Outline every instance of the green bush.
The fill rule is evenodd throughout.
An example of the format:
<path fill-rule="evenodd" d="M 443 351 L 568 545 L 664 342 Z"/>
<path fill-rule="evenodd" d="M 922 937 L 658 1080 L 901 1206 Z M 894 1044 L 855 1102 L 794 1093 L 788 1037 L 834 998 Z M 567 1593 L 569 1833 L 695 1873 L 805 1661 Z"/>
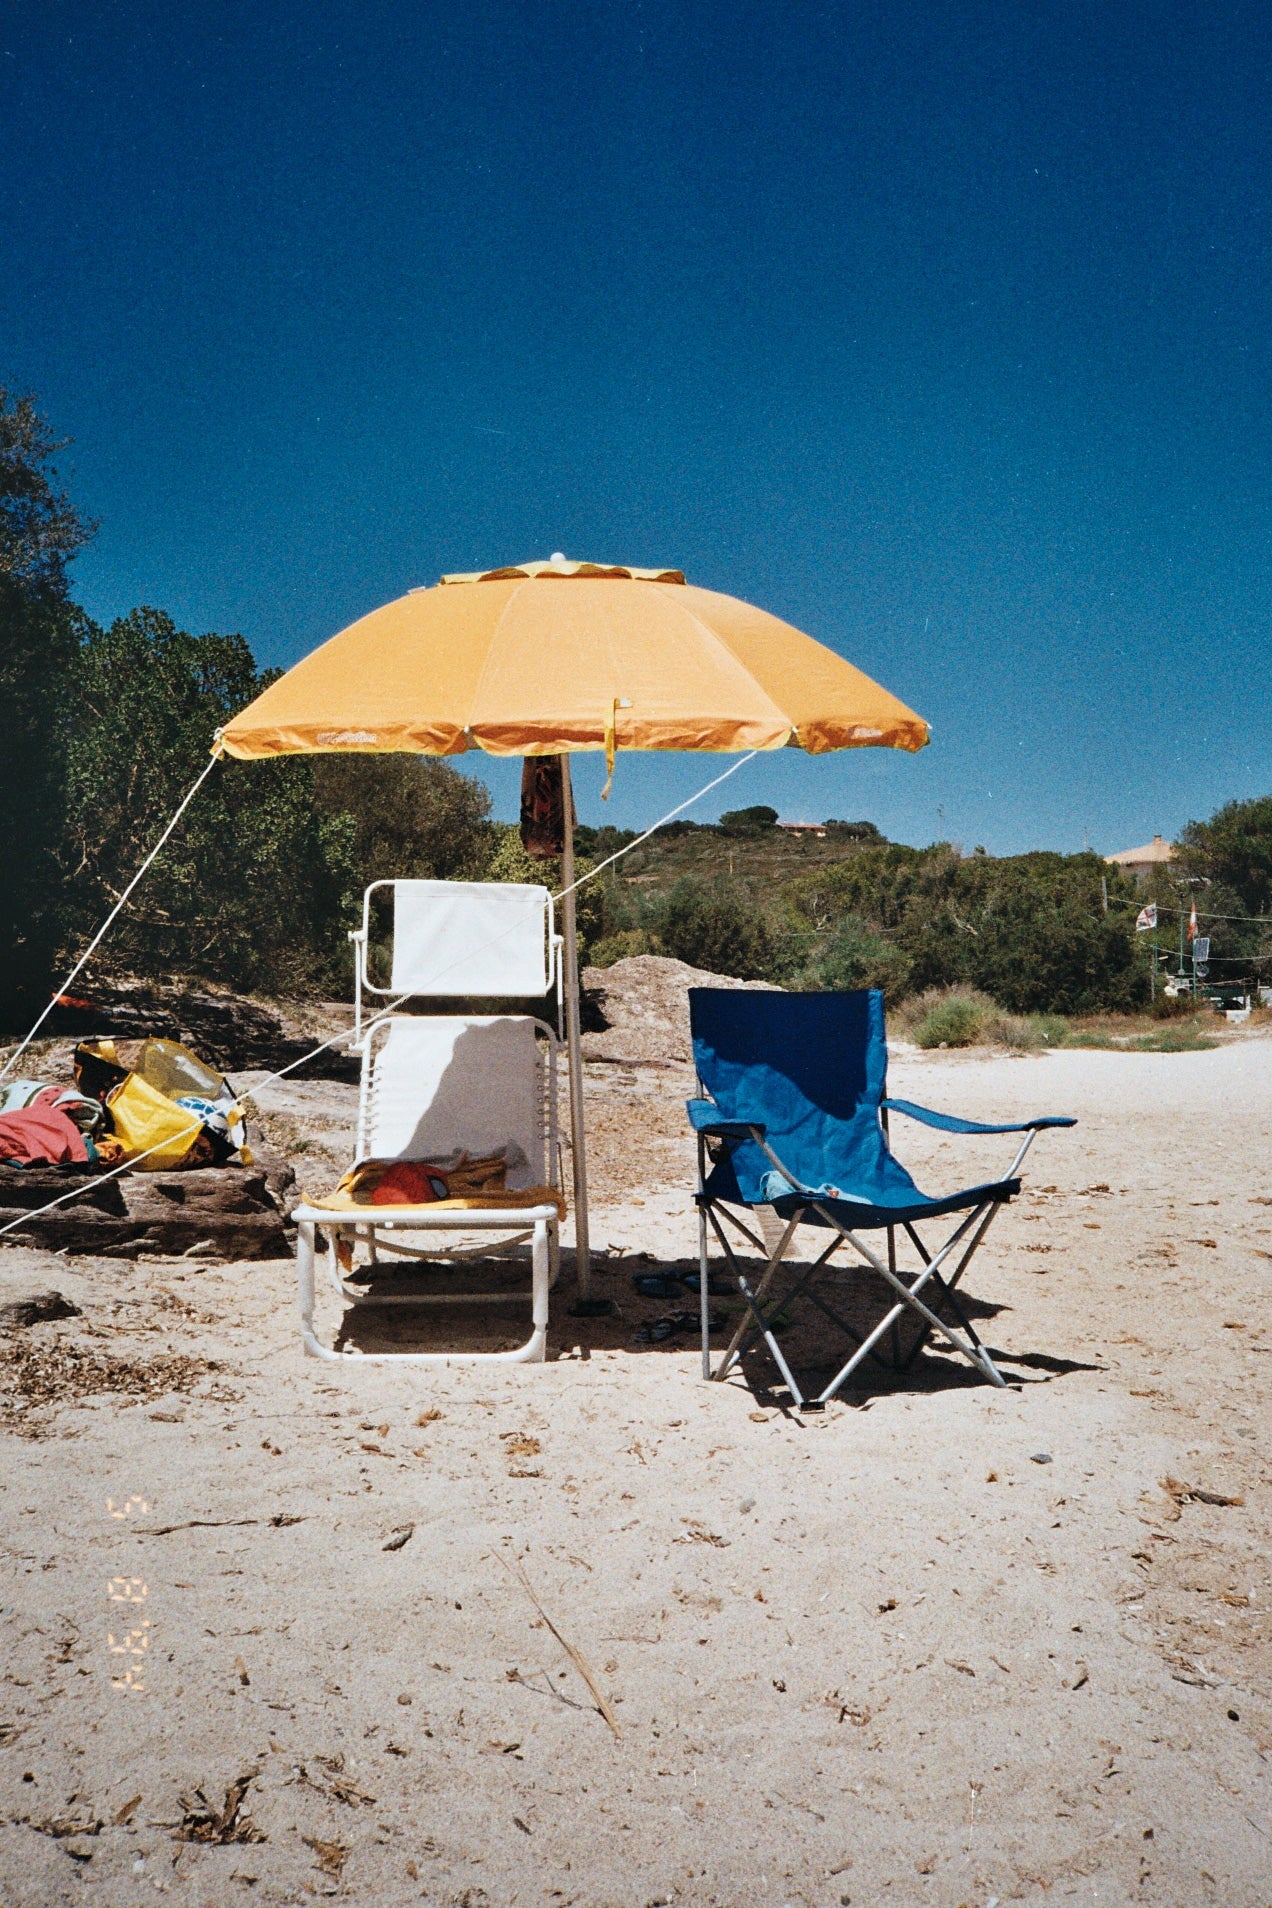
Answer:
<path fill-rule="evenodd" d="M 663 951 L 654 938 L 642 928 L 629 928 L 602 935 L 589 949 L 588 964 L 598 968 L 606 968 L 623 959 L 641 955 L 656 954 Z"/>
<path fill-rule="evenodd" d="M 1046 1044 L 1034 1016 L 1015 1016 L 996 1009 L 984 1019 L 979 1037 L 987 1044 L 1003 1047 L 1012 1052 L 1020 1053 L 1041 1051 Z"/>
<path fill-rule="evenodd" d="M 1152 1033 L 1138 1037 L 1130 1043 L 1132 1050 L 1142 1052 L 1176 1053 L 1205 1051 L 1215 1048 L 1219 1042 L 1201 1032 L 1196 1022 L 1169 1024 Z"/>
<path fill-rule="evenodd" d="M 793 984 L 805 990 L 846 991 L 870 988 L 881 989 L 889 1005 L 903 997 L 908 987 L 912 964 L 904 952 L 858 921 L 849 919 L 843 923 L 824 949 L 811 960 Z"/>
<path fill-rule="evenodd" d="M 914 1028 L 913 1037 L 916 1044 L 925 1049 L 966 1047 L 979 1043 L 991 1013 L 983 1003 L 969 996 L 953 994 L 931 1007 Z"/>

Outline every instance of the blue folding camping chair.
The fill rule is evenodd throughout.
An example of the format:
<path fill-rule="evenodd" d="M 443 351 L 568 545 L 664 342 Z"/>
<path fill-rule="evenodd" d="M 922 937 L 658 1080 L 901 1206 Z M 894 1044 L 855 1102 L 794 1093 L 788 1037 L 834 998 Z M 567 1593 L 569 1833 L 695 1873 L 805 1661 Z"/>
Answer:
<path fill-rule="evenodd" d="M 703 1376 L 720 1380 L 760 1341 L 766 1345 L 799 1410 L 821 1410 L 868 1357 L 886 1363 L 879 1347 L 889 1338 L 895 1368 L 908 1368 L 932 1334 L 938 1334 L 1000 1388 L 1006 1384 L 958 1301 L 956 1289 L 1000 1209 L 1021 1190 L 1016 1174 L 1038 1130 L 1076 1124 L 1065 1116 L 994 1125 L 965 1120 L 885 1097 L 887 1057 L 883 996 L 879 991 L 810 994 L 702 988 L 689 992 L 694 1054 L 701 1096 L 686 1103 L 698 1144 Z M 955 1134 L 1019 1133 L 1025 1135 L 1004 1178 L 941 1197 L 925 1195 L 889 1148 L 889 1111 Z M 804 1297 L 856 1344 L 852 1354 L 816 1398 L 804 1397 L 774 1332 L 777 1315 L 789 1323 L 793 1306 Z M 820 1276 L 845 1244 L 859 1255 L 851 1270 L 873 1270 L 896 1298 L 870 1330 L 860 1333 L 828 1300 L 832 1279 Z M 709 1338 L 709 1228 L 718 1241 L 747 1308 L 716 1372 L 711 1369 Z M 794 1283 L 784 1289 L 777 1273 L 798 1226 L 810 1225 L 835 1234 L 811 1265 L 790 1267 Z M 739 1262 L 726 1224 L 759 1250 L 766 1261 L 758 1279 Z M 738 1209 L 774 1214 L 782 1230 L 768 1245 L 739 1217 Z M 962 1215 L 944 1243 L 930 1249 L 917 1227 L 947 1215 Z M 920 1262 L 911 1270 L 898 1265 L 898 1233 L 909 1241 Z M 918 1334 L 904 1347 L 898 1326 L 908 1311 Z M 885 1249 L 872 1251 L 860 1234 L 886 1231 Z"/>

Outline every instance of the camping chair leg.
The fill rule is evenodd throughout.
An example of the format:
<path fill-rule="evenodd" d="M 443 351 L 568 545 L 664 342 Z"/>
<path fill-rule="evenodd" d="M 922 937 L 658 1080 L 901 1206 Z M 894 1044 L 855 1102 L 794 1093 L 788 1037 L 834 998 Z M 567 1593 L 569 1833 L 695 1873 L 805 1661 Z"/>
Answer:
<path fill-rule="evenodd" d="M 803 1407 L 804 1397 L 759 1306 L 778 1269 L 787 1244 L 799 1222 L 799 1212 L 789 1221 L 754 1294 L 736 1261 L 713 1210 L 708 1208 L 713 1226 L 731 1264 L 740 1290 L 759 1330 L 751 1337 L 762 1335 L 778 1368 L 798 1407 Z M 738 1348 L 748 1331 L 745 1318 L 739 1326 L 715 1376 L 717 1382 L 723 1380 L 740 1354 Z"/>
<path fill-rule="evenodd" d="M 754 1298 L 713 1207 L 707 1205 L 705 1209 L 739 1288 L 752 1311 L 765 1294 L 776 1273 L 787 1244 L 798 1223 L 798 1215 L 788 1223 L 777 1247 L 766 1264 Z M 722 1362 L 715 1375 L 717 1381 L 724 1379 L 738 1355 L 738 1349 L 749 1330 L 748 1322 L 744 1317 L 725 1352 Z M 770 1343 L 772 1334 L 765 1333 Z"/>
<path fill-rule="evenodd" d="M 818 1402 L 823 1404 L 833 1397 L 845 1381 L 908 1308 L 916 1311 L 960 1353 L 985 1374 L 1000 1389 L 1007 1384 L 980 1343 L 970 1344 L 963 1340 L 918 1297 L 919 1290 L 938 1272 L 942 1262 L 983 1215 L 979 1208 L 968 1216 L 910 1287 L 852 1233 L 837 1225 L 819 1205 L 816 1210 L 857 1250 L 863 1260 L 897 1291 L 899 1301 L 866 1338 L 820 1396 Z"/>
<path fill-rule="evenodd" d="M 748 1296 L 748 1303 L 757 1321 L 748 1328 L 744 1318 L 728 1354 L 732 1363 L 739 1363 L 757 1342 L 769 1321 L 759 1309 L 769 1284 L 780 1265 L 780 1255 L 768 1270 L 752 1304 Z M 810 1284 L 843 1241 L 836 1237 L 792 1288 L 778 1299 L 768 1317 L 774 1317 L 803 1297 Z M 810 1303 L 820 1304 L 816 1294 L 809 1293 Z M 723 1365 L 719 1376 L 725 1375 Z"/>
<path fill-rule="evenodd" d="M 817 1292 L 809 1292 L 809 1302 L 822 1312 L 840 1331 L 858 1347 L 864 1345 L 861 1335 L 844 1319 Z M 883 1370 L 889 1369 L 889 1362 L 877 1350 L 870 1348 L 866 1354 Z"/>
<path fill-rule="evenodd" d="M 961 1354 L 985 1373 L 997 1387 L 1007 1389 L 1006 1383 L 983 1347 L 969 1345 L 916 1295 L 971 1225 L 982 1216 L 978 1210 L 956 1232 L 920 1276 L 913 1287 L 907 1287 L 898 1275 L 890 1274 L 887 1265 L 868 1249 L 851 1231 L 839 1226 L 819 1203 L 816 1210 L 850 1242 L 867 1262 L 896 1289 L 903 1304 L 915 1310 Z M 859 1359 L 860 1354 L 850 1363 L 850 1369 Z"/>
<path fill-rule="evenodd" d="M 709 1320 L 709 1238 L 706 1214 L 703 1205 L 698 1204 L 699 1237 L 700 1317 L 702 1349 L 702 1374 L 705 1381 L 711 1379 Z"/>
<path fill-rule="evenodd" d="M 943 1279 L 939 1271 L 933 1274 L 935 1283 L 973 1344 L 980 1350 L 981 1341 L 957 1300 L 955 1291 L 972 1259 L 1001 1207 L 1001 1202 L 992 1202 L 949 1279 Z M 930 1328 L 922 1328 L 901 1368 L 909 1370 L 932 1335 Z M 931 1265 L 931 1257 L 911 1225 L 907 1222 L 906 1229 L 926 1267 Z"/>
<path fill-rule="evenodd" d="M 887 1252 L 890 1271 L 895 1274 L 897 1269 L 895 1227 L 890 1225 L 887 1229 Z M 899 1322 L 894 1322 L 891 1333 L 893 1362 L 894 1368 L 900 1368 L 901 1352 Z M 885 1125 L 885 1136 L 888 1131 Z"/>

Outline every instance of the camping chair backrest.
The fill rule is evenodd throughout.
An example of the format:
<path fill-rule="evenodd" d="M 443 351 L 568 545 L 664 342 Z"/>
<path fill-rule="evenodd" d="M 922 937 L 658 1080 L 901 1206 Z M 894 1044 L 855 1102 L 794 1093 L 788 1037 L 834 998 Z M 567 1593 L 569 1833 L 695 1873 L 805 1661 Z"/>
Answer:
<path fill-rule="evenodd" d="M 556 1183 L 555 1039 L 548 1027 L 525 1016 L 392 1016 L 373 1026 L 364 1043 L 357 1143 L 357 1159 L 435 1159 L 463 1150 L 476 1157 L 509 1149 L 509 1188 Z"/>
<path fill-rule="evenodd" d="M 362 930 L 354 935 L 359 1022 L 362 991 L 381 996 L 486 997 L 539 1000 L 558 984 L 559 958 L 551 894 L 544 886 L 525 884 L 398 880 L 373 882 L 365 891 Z M 392 890 L 393 912 L 391 977 L 387 988 L 371 983 L 366 969 L 373 894 Z"/>
<path fill-rule="evenodd" d="M 807 1186 L 835 1185 L 863 1198 L 876 1198 L 898 1174 L 910 1182 L 888 1151 L 878 1114 L 886 1083 L 887 1052 L 882 993 L 877 990 L 816 994 L 753 990 L 691 989 L 688 996 L 697 1076 L 726 1121 L 761 1124 L 770 1147 Z M 742 1196 L 750 1203 L 761 1201 L 773 1163 L 756 1143 L 746 1139 L 732 1148 L 732 1164 Z"/>

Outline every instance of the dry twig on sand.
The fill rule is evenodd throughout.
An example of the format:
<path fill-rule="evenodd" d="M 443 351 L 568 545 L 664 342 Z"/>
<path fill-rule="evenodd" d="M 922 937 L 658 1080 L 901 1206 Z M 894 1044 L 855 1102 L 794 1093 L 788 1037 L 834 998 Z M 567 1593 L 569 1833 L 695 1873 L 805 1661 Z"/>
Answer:
<path fill-rule="evenodd" d="M 519 1584 L 539 1616 L 555 1639 L 565 1651 L 587 1687 L 599 1712 L 617 1738 L 621 1733 L 611 1705 L 589 1664 L 582 1654 L 562 1633 L 544 1608 L 532 1586 L 520 1558 L 515 1558 L 512 1564 L 498 1552 L 494 1552 L 495 1559 Z"/>
<path fill-rule="evenodd" d="M 264 1842 L 267 1837 L 248 1817 L 241 1817 L 242 1804 L 248 1789 L 259 1773 L 259 1765 L 253 1765 L 228 1785 L 221 1809 L 213 1808 L 202 1788 L 195 1790 L 193 1799 L 184 1796 L 180 1798 L 184 1816 L 177 1832 L 179 1840 L 220 1845 Z"/>

